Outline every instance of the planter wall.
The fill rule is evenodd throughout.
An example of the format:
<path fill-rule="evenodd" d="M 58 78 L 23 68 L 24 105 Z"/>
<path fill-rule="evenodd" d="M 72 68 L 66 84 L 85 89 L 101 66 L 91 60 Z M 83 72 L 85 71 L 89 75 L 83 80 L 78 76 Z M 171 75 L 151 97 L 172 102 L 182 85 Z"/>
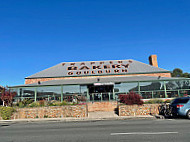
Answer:
<path fill-rule="evenodd" d="M 142 105 L 120 105 L 118 106 L 119 116 L 128 116 L 143 115 L 155 115 L 159 114 L 158 108 L 159 104 L 146 104 Z"/>
<path fill-rule="evenodd" d="M 13 114 L 11 119 L 22 119 L 39 118 L 56 118 L 73 117 L 79 118 L 82 117 L 87 117 L 87 106 L 85 105 L 69 105 L 67 106 L 56 106 L 44 107 L 26 108 L 17 108 L 15 113 Z M 2 119 L 1 117 L 0 119 Z"/>

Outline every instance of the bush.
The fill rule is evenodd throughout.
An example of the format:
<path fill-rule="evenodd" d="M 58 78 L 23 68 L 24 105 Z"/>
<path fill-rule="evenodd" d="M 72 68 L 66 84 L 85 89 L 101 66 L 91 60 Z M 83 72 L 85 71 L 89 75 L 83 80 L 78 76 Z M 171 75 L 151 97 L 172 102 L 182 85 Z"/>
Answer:
<path fill-rule="evenodd" d="M 165 103 L 171 103 L 172 101 L 172 99 L 167 99 L 169 100 L 165 100 Z"/>
<path fill-rule="evenodd" d="M 16 106 L 20 107 L 18 108 L 31 107 L 38 107 L 53 106 L 61 106 L 68 105 L 72 105 L 72 103 L 69 103 L 65 101 L 62 102 L 53 100 L 48 102 L 49 101 L 41 100 L 36 102 L 32 102 L 33 100 L 32 101 L 30 100 L 31 101 L 27 100 L 29 101 L 24 100 L 22 101 L 17 103 Z"/>
<path fill-rule="evenodd" d="M 0 93 L 0 99 L 4 102 L 3 105 L 4 106 L 12 106 L 13 102 L 13 99 L 16 94 L 15 92 L 11 92 L 11 90 L 6 88 L 4 88 Z"/>
<path fill-rule="evenodd" d="M 18 102 L 20 103 L 17 103 L 17 106 L 20 108 L 26 107 L 25 106 L 22 102 Z"/>
<path fill-rule="evenodd" d="M 160 99 L 153 99 L 149 100 L 143 103 L 146 104 L 159 104 L 164 103 L 164 101 Z"/>
<path fill-rule="evenodd" d="M 52 101 L 48 103 L 48 106 L 60 106 L 69 105 L 69 103 L 65 101 L 62 102 L 58 101 Z"/>
<path fill-rule="evenodd" d="M 25 99 L 21 101 L 16 104 L 16 106 L 20 107 L 18 108 L 23 108 L 29 106 L 32 102 L 33 104 L 33 100 L 31 99 Z"/>
<path fill-rule="evenodd" d="M 69 104 L 65 101 L 64 101 L 60 103 L 60 106 L 68 105 Z"/>
<path fill-rule="evenodd" d="M 34 102 L 28 105 L 30 107 L 40 107 L 40 106 L 39 102 Z"/>
<path fill-rule="evenodd" d="M 1 116 L 3 120 L 10 120 L 13 113 L 14 111 L 15 113 L 15 109 L 12 107 L 0 107 L 0 116 Z"/>
<path fill-rule="evenodd" d="M 142 97 L 140 95 L 134 92 L 130 92 L 126 95 L 127 94 L 123 94 L 119 95 L 119 99 L 121 103 L 123 103 L 127 105 L 134 105 L 135 104 L 140 105 L 144 104 L 143 103 L 142 99 L 141 101 Z"/>

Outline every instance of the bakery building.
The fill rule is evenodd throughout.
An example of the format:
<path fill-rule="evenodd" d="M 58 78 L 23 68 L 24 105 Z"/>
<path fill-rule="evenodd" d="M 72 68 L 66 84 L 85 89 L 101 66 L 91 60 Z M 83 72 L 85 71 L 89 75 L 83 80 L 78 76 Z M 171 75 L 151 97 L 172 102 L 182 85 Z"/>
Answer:
<path fill-rule="evenodd" d="M 149 57 L 149 65 L 132 59 L 124 60 L 97 61 L 71 62 L 63 62 L 32 75 L 25 78 L 25 84 L 11 87 L 9 88 L 13 91 L 18 93 L 15 98 L 17 100 L 22 100 L 25 98 L 29 98 L 35 101 L 42 100 L 57 100 L 61 101 L 66 100 L 70 100 L 76 97 L 78 98 L 82 98 L 86 101 L 108 101 L 117 100 L 119 94 L 126 94 L 131 91 L 133 91 L 141 95 L 142 95 L 143 99 L 162 98 L 171 98 L 186 95 L 190 95 L 190 80 L 186 78 L 175 78 L 171 77 L 171 72 L 167 70 L 158 67 L 157 58 L 156 54 Z"/>

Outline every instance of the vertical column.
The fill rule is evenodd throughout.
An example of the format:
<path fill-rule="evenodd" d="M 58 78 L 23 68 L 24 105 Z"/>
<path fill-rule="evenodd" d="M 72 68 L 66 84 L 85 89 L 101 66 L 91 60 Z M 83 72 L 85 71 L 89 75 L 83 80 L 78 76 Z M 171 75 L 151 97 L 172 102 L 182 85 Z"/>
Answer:
<path fill-rule="evenodd" d="M 89 89 L 87 87 L 87 101 L 90 101 Z"/>
<path fill-rule="evenodd" d="M 140 82 L 138 82 L 138 93 L 140 96 Z"/>
<path fill-rule="evenodd" d="M 167 94 L 166 87 L 166 82 L 164 80 L 164 86 L 165 98 L 167 98 Z"/>
<path fill-rule="evenodd" d="M 94 93 L 92 93 L 92 101 L 94 101 Z"/>
<path fill-rule="evenodd" d="M 152 98 L 154 98 L 154 92 L 152 90 Z"/>
<path fill-rule="evenodd" d="M 17 95 L 19 98 L 20 94 L 20 88 L 17 88 Z"/>
<path fill-rule="evenodd" d="M 180 90 L 178 90 L 178 97 L 181 97 Z"/>
<path fill-rule="evenodd" d="M 103 99 L 102 100 L 103 97 L 101 92 L 101 94 L 101 102 Z"/>
<path fill-rule="evenodd" d="M 48 102 L 49 100 L 49 94 L 48 96 Z"/>
<path fill-rule="evenodd" d="M 116 100 L 114 89 L 114 86 L 113 89 L 113 100 Z"/>
<path fill-rule="evenodd" d="M 37 99 L 37 88 L 35 88 L 35 99 L 34 99 L 36 103 Z"/>
<path fill-rule="evenodd" d="M 21 101 L 23 101 L 24 97 L 23 98 L 24 94 L 24 90 L 23 89 L 25 88 L 22 88 L 21 93 L 22 91 L 21 96 Z"/>
<path fill-rule="evenodd" d="M 110 91 L 108 95 L 109 95 L 109 102 L 111 100 L 110 97 Z"/>
<path fill-rule="evenodd" d="M 61 102 L 63 102 L 63 86 L 61 86 Z"/>
<path fill-rule="evenodd" d="M 17 88 L 17 101 L 20 101 L 20 88 Z"/>

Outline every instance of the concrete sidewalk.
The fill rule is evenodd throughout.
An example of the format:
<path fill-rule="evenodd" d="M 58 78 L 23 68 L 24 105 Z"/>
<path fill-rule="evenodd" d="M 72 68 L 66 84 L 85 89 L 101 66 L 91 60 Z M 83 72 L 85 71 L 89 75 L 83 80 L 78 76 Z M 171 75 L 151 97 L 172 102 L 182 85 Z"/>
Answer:
<path fill-rule="evenodd" d="M 75 118 L 71 117 L 61 118 L 49 118 L 33 119 L 23 119 L 7 120 L 0 120 L 0 124 L 7 123 L 13 123 L 28 122 L 76 122 L 80 121 L 78 122 L 83 121 L 94 121 L 109 120 L 118 120 L 133 119 L 155 119 L 155 117 L 153 116 L 147 115 L 149 116 L 144 116 L 140 115 L 142 116 L 123 116 L 111 117 L 91 118 L 87 117 L 83 118 Z"/>

